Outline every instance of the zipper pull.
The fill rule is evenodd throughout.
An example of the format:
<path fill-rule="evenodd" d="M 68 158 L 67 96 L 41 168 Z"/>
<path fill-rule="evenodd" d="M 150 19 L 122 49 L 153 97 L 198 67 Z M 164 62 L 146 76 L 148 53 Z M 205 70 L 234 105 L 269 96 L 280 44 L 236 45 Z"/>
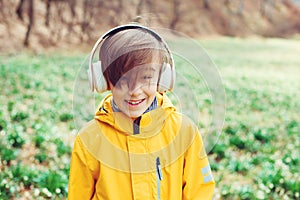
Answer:
<path fill-rule="evenodd" d="M 160 159 L 158 156 L 156 159 L 156 169 L 158 174 L 159 180 L 163 180 L 162 169 L 161 168 Z"/>

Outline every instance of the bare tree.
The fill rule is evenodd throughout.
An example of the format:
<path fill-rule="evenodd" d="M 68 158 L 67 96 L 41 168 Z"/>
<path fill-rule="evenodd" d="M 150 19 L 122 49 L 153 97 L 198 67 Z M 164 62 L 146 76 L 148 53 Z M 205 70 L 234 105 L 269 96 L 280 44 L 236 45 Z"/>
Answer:
<path fill-rule="evenodd" d="M 81 32 L 80 38 L 81 40 L 84 40 L 85 35 L 89 40 L 91 37 L 92 28 L 90 25 L 90 21 L 91 23 L 95 10 L 94 11 L 95 3 L 95 2 L 92 0 L 84 0 L 83 5 L 82 15 L 83 17 L 80 24 L 82 33 Z M 99 3 L 99 5 L 97 6 L 102 7 L 103 5 L 103 0 L 100 0 L 96 3 Z"/>
<path fill-rule="evenodd" d="M 265 3 L 266 1 L 265 0 L 261 0 L 260 3 L 260 12 L 262 16 L 265 16 L 266 12 L 266 7 Z"/>
<path fill-rule="evenodd" d="M 76 0 L 68 0 L 68 2 L 70 9 L 72 17 L 74 18 L 76 15 L 75 6 L 76 8 Z"/>
<path fill-rule="evenodd" d="M 273 13 L 275 5 L 275 1 L 273 0 L 269 0 L 269 1 L 270 10 L 268 14 L 268 18 L 272 23 L 273 19 Z"/>
<path fill-rule="evenodd" d="M 45 24 L 48 28 L 50 21 L 50 13 L 52 2 L 63 2 L 67 3 L 70 9 L 71 14 L 72 18 L 73 21 L 73 19 L 76 15 L 75 7 L 76 5 L 76 0 L 45 0 L 46 11 L 45 18 Z M 58 6 L 53 5 L 56 7 Z"/>
<path fill-rule="evenodd" d="M 33 0 L 29 0 L 29 4 L 28 11 L 29 22 L 27 26 L 27 30 L 26 35 L 24 41 L 24 46 L 26 46 L 26 48 L 29 44 L 29 38 L 32 27 L 34 23 L 34 2 Z"/>
<path fill-rule="evenodd" d="M 69 23 L 67 23 L 67 28 L 69 33 L 75 32 L 74 29 L 74 24 L 76 23 L 77 17 L 75 7 L 76 9 L 76 0 L 68 0 L 68 4 L 70 9 L 71 15 L 71 19 Z"/>
<path fill-rule="evenodd" d="M 136 15 L 140 15 L 142 12 L 142 8 L 145 4 L 145 7 L 149 10 L 147 11 L 152 12 L 153 10 L 153 4 L 151 0 L 139 0 L 138 4 L 137 5 L 136 11 Z"/>
<path fill-rule="evenodd" d="M 224 5 L 228 8 L 230 5 L 230 0 L 225 0 L 224 3 Z"/>
<path fill-rule="evenodd" d="M 4 12 L 3 11 L 3 10 L 5 6 L 5 2 L 2 1 L 4 0 L 0 0 L 0 12 Z M 16 11 L 17 13 L 17 10 Z M 1 13 L 1 14 L 2 14 L 3 13 Z"/>
<path fill-rule="evenodd" d="M 123 0 L 118 0 L 118 6 L 116 8 L 117 13 L 120 13 L 118 14 L 122 13 L 123 7 L 124 7 L 123 2 Z"/>
<path fill-rule="evenodd" d="M 81 28 L 82 32 L 85 32 L 86 28 L 88 25 L 88 15 L 89 5 L 88 7 L 89 3 L 89 0 L 84 0 L 83 7 L 83 19 L 81 23 Z"/>
<path fill-rule="evenodd" d="M 155 10 L 153 8 L 153 1 L 149 0 L 139 0 L 139 1 L 136 8 L 136 17 L 134 19 L 135 22 L 140 22 L 138 21 L 142 19 L 141 15 L 143 14 L 141 13 L 147 13 L 147 12 L 153 14 L 155 13 Z M 161 20 L 157 14 L 156 16 L 160 22 L 160 20 Z M 148 20 L 148 23 L 150 23 L 151 18 L 150 20 L 150 18 L 146 20 Z M 143 6 L 145 10 L 144 11 L 144 12 L 143 11 Z"/>
<path fill-rule="evenodd" d="M 237 13 L 238 15 L 242 15 L 243 13 L 244 6 L 243 1 L 244 0 L 239 0 L 239 5 Z"/>
<path fill-rule="evenodd" d="M 260 12 L 262 16 L 266 16 L 268 20 L 273 21 L 273 11 L 275 7 L 275 1 L 273 0 L 261 0 L 260 3 Z"/>
<path fill-rule="evenodd" d="M 178 23 L 180 16 L 179 6 L 180 4 L 180 0 L 173 0 L 173 15 L 172 20 L 170 24 L 170 29 L 174 30 L 176 26 L 177 22 Z"/>
<path fill-rule="evenodd" d="M 0 0 L 0 13 L 2 14 L 3 13 L 3 9 L 4 5 L 3 4 L 3 0 Z M 1 21 L 1 20 L 0 19 L 0 21 Z"/>
<path fill-rule="evenodd" d="M 137 3 L 136 14 L 137 16 L 141 15 L 142 9 L 143 4 L 144 0 L 139 0 L 138 5 Z"/>
<path fill-rule="evenodd" d="M 154 11 L 153 6 L 153 1 L 149 0 L 146 0 L 146 4 L 148 8 L 149 12 L 153 12 Z"/>
<path fill-rule="evenodd" d="M 16 13 L 19 19 L 23 21 L 23 9 L 25 0 L 20 0 L 16 10 Z"/>
<path fill-rule="evenodd" d="M 244 2 L 243 0 L 239 0 L 239 4 L 237 10 L 232 8 L 231 5 L 231 4 L 230 0 L 225 0 L 224 3 L 224 4 L 228 10 L 232 13 L 235 13 L 239 15 L 243 15 L 244 6 Z"/>
<path fill-rule="evenodd" d="M 209 0 L 203 0 L 203 4 L 205 9 L 210 9 L 210 7 Z"/>
<path fill-rule="evenodd" d="M 51 5 L 51 0 L 46 0 L 46 11 L 45 20 L 45 24 L 48 28 L 49 24 L 50 11 Z"/>

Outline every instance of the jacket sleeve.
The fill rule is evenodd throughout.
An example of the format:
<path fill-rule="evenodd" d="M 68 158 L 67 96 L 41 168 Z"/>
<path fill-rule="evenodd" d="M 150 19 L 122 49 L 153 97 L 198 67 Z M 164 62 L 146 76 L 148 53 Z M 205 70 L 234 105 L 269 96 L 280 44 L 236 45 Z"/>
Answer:
<path fill-rule="evenodd" d="M 82 143 L 79 135 L 77 135 L 76 139 L 75 139 L 71 162 L 70 170 L 70 174 L 68 190 L 68 200 L 85 200 L 92 199 L 95 191 L 95 184 L 98 178 L 99 172 L 99 163 L 86 149 Z"/>
<path fill-rule="evenodd" d="M 183 195 L 182 200 L 211 200 L 213 197 L 215 185 L 212 175 L 209 163 L 202 141 L 201 137 L 198 132 L 195 136 L 194 140 L 188 150 L 186 151 L 185 156 L 184 166 L 183 173 Z"/>

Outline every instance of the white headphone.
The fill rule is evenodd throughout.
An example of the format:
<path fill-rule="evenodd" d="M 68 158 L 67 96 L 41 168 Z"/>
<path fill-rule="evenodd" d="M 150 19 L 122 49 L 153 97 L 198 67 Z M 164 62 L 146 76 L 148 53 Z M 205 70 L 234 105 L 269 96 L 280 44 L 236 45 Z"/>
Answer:
<path fill-rule="evenodd" d="M 116 27 L 110 30 L 101 36 L 96 42 L 91 52 L 89 60 L 89 67 L 88 74 L 90 85 L 92 92 L 96 90 L 99 94 L 108 90 L 108 86 L 102 71 L 101 64 L 100 60 L 94 63 L 93 62 L 94 55 L 98 47 L 106 38 L 111 36 L 121 31 L 128 29 L 141 29 L 145 30 L 156 38 L 160 42 L 162 42 L 166 49 L 169 55 L 169 59 L 164 59 L 164 61 L 158 85 L 158 92 L 162 93 L 168 91 L 172 90 L 175 83 L 175 75 L 176 77 L 174 61 L 171 53 L 166 43 L 159 34 L 150 29 L 140 25 L 128 24 L 130 25 L 124 25 Z"/>

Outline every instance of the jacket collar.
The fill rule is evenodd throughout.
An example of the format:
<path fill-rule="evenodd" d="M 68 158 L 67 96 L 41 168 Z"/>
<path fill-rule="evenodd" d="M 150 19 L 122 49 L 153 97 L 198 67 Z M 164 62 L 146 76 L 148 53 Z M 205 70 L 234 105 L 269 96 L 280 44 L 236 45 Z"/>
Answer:
<path fill-rule="evenodd" d="M 157 108 L 144 113 L 140 118 L 139 127 L 140 129 L 139 134 L 133 136 L 136 137 L 144 138 L 152 136 L 158 134 L 162 128 L 164 124 L 165 120 L 170 114 L 176 110 L 171 102 L 165 94 L 157 93 L 156 97 L 157 101 Z M 113 127 L 122 133 L 128 135 L 134 135 L 134 121 L 132 119 L 121 112 L 114 112 L 112 104 L 112 94 L 107 95 L 99 106 L 94 118 L 101 122 Z"/>

